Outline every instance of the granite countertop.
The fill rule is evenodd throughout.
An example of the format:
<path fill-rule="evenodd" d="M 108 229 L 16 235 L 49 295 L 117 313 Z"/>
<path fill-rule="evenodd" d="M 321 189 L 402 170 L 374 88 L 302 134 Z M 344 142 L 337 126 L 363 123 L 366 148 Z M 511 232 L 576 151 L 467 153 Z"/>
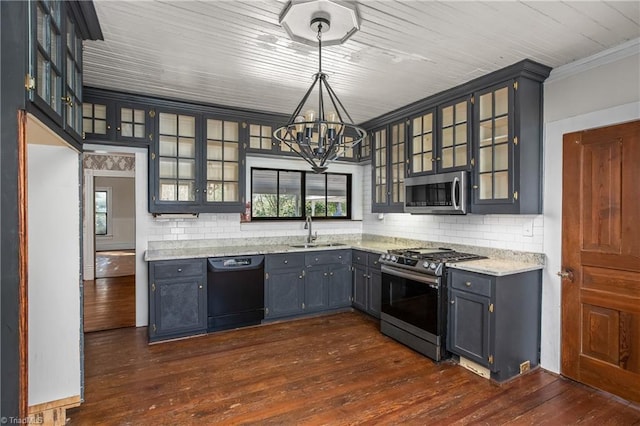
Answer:
<path fill-rule="evenodd" d="M 156 249 L 146 251 L 144 257 L 144 261 L 152 261 L 214 257 L 284 253 L 306 252 L 323 250 L 355 249 L 359 249 L 376 253 L 386 253 L 387 250 L 392 249 L 407 248 L 407 245 L 380 242 L 346 241 L 335 245 L 326 245 L 330 243 L 316 242 L 314 247 L 296 247 L 286 244 L 253 245 L 233 246 L 192 247 L 180 248 Z"/>
<path fill-rule="evenodd" d="M 376 253 L 384 253 L 392 249 L 403 249 L 415 247 L 436 247 L 449 246 L 453 249 L 464 252 L 475 253 L 489 258 L 485 259 L 448 264 L 450 268 L 498 276 L 508 275 L 535 270 L 544 269 L 544 255 L 532 253 L 448 244 L 428 242 L 386 237 L 366 238 L 362 239 L 344 236 L 343 239 L 337 238 L 332 241 L 317 240 L 314 247 L 299 247 L 293 246 L 304 244 L 296 240 L 290 240 L 279 238 L 256 239 L 255 244 L 245 245 L 246 240 L 214 240 L 180 243 L 159 243 L 145 251 L 144 261 L 154 261 L 263 254 L 291 253 L 347 249 L 358 249 Z"/>
<path fill-rule="evenodd" d="M 532 263 L 507 259 L 492 258 L 454 263 L 447 264 L 448 267 L 455 269 L 492 275 L 497 276 L 501 276 L 514 274 L 536 270 L 545 268 L 543 264 Z"/>

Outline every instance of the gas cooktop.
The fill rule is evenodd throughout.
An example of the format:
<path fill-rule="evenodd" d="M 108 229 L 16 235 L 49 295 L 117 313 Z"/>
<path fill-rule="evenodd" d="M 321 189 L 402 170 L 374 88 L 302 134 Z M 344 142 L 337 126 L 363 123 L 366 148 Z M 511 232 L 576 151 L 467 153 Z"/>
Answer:
<path fill-rule="evenodd" d="M 384 264 L 397 266 L 417 272 L 433 275 L 441 276 L 446 263 L 483 259 L 487 257 L 469 253 L 458 252 L 454 250 L 446 248 L 410 248 L 412 249 L 389 250 L 388 253 L 381 255 L 380 262 Z"/>

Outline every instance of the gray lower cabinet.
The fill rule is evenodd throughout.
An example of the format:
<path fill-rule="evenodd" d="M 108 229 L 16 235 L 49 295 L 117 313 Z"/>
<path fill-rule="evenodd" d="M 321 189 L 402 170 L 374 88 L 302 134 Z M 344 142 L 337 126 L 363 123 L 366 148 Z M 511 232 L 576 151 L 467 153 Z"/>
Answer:
<path fill-rule="evenodd" d="M 493 276 L 453 269 L 449 269 L 449 300 L 447 349 L 453 353 L 471 360 L 489 369 L 492 379 L 502 381 L 519 374 L 523 370 L 537 366 L 539 362 L 540 333 L 541 283 L 541 271 L 538 270 L 503 276 Z"/>
<path fill-rule="evenodd" d="M 353 307 L 369 314 L 380 319 L 381 301 L 381 275 L 379 262 L 378 261 L 380 255 L 359 250 L 353 250 L 352 256 L 353 266 Z"/>
<path fill-rule="evenodd" d="M 150 342 L 207 332 L 207 306 L 206 259 L 189 259 L 187 260 L 158 261 L 149 263 L 149 324 L 148 331 Z"/>
<path fill-rule="evenodd" d="M 304 254 L 298 253 L 279 254 L 267 255 L 265 259 L 265 319 L 271 319 L 296 315 L 301 313 L 303 309 L 304 297 Z"/>
<path fill-rule="evenodd" d="M 272 319 L 326 311 L 351 306 L 351 255 L 350 250 L 327 250 L 314 252 L 275 254 L 266 256 L 265 305 L 265 319 Z"/>

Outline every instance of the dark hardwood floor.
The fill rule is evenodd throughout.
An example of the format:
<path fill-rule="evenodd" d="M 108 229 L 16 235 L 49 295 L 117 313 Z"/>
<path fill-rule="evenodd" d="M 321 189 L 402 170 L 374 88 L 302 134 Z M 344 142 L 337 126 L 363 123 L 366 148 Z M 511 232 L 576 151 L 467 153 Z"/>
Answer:
<path fill-rule="evenodd" d="M 539 369 L 502 385 L 492 383 L 450 362 L 437 364 L 379 333 L 377 322 L 362 314 L 353 312 L 279 323 L 148 345 L 145 328 L 130 328 L 91 333 L 85 336 L 85 401 L 79 408 L 67 410 L 70 425 L 115 424 L 156 425 L 197 424 L 327 424 L 334 425 L 368 423 L 373 424 L 552 424 L 640 425 L 640 407 Z"/>
<path fill-rule="evenodd" d="M 90 332 L 125 327 L 135 327 L 135 275 L 123 276 L 125 277 L 102 278 L 84 281 L 83 305 L 84 309 L 83 323 L 85 332 Z"/>

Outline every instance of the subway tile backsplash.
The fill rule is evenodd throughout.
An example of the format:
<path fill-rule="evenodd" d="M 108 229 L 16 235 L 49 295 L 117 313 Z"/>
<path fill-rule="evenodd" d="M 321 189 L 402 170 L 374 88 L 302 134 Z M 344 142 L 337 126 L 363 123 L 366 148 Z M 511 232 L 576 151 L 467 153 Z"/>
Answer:
<path fill-rule="evenodd" d="M 539 253 L 543 252 L 544 219 L 542 215 L 477 215 L 451 216 L 395 214 L 385 214 L 381 217 L 376 213 L 372 213 L 365 207 L 362 221 L 314 221 L 313 229 L 322 240 L 336 235 L 357 234 L 366 234 L 426 241 L 454 244 Z M 148 220 L 148 241 L 170 241 L 254 238 L 269 237 L 295 237 L 304 238 L 307 234 L 302 221 L 258 222 L 240 223 L 240 213 L 228 214 L 201 214 L 196 218 L 177 218 L 165 219 L 161 217 Z M 371 179 L 370 166 L 364 166 L 361 194 L 362 206 L 371 206 Z"/>

